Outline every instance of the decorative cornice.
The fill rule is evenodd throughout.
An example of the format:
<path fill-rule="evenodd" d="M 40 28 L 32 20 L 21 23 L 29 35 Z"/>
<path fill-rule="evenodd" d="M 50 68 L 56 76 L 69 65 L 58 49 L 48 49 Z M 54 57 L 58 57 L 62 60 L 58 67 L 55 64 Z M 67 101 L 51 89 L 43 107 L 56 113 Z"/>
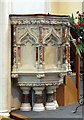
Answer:
<path fill-rule="evenodd" d="M 12 24 L 22 25 L 26 24 L 30 25 L 31 23 L 32 25 L 39 24 L 51 24 L 49 25 L 55 24 L 53 25 L 61 24 L 68 25 L 68 22 L 57 21 L 54 19 L 52 20 L 12 20 L 11 23 Z"/>
<path fill-rule="evenodd" d="M 20 16 L 19 17 L 17 16 L 10 16 L 11 24 L 22 25 L 26 24 L 31 25 L 29 24 L 33 25 L 38 24 L 39 25 L 44 24 L 53 25 L 51 24 L 55 25 L 58 24 L 59 25 L 60 24 L 70 26 L 69 19 L 66 17 L 59 17 L 55 16 L 53 17 L 49 16 L 46 20 L 46 17 L 44 16 L 36 16 L 38 17 L 32 16 L 22 16 L 24 17 Z"/>

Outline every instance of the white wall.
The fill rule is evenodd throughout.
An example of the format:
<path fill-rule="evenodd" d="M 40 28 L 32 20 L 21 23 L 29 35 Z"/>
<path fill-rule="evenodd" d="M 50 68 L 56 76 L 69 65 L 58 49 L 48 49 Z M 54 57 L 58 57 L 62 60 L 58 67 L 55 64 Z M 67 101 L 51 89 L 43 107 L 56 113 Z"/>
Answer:
<path fill-rule="evenodd" d="M 11 11 L 12 14 L 47 14 L 49 11 L 49 0 L 12 0 L 12 4 Z"/>

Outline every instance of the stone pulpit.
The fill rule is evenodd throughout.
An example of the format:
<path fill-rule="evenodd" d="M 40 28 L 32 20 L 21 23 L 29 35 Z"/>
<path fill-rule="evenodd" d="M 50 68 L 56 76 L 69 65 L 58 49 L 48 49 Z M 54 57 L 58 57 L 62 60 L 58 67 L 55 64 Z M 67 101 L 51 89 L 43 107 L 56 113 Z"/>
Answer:
<path fill-rule="evenodd" d="M 63 77 L 68 73 L 71 71 L 70 66 L 70 43 L 69 39 L 70 29 L 70 25 L 68 16 L 45 15 L 41 14 L 39 15 L 37 14 L 33 15 L 10 15 L 11 28 L 11 32 L 12 54 L 12 66 L 11 75 L 12 79 L 16 80 L 17 78 L 17 86 L 19 86 L 23 93 L 23 100 L 20 109 L 23 111 L 30 111 L 31 109 L 34 111 L 38 111 L 51 110 L 55 110 L 58 106 L 56 99 L 56 88 L 60 86 L 59 85 L 63 83 Z"/>

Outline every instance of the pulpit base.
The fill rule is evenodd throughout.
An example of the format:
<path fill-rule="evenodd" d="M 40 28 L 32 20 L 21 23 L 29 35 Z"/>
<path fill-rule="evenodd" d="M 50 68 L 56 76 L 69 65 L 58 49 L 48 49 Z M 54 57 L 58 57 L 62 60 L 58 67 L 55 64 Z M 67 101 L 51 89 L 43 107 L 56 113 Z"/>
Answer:
<path fill-rule="evenodd" d="M 0 111 L 0 115 L 7 117 L 11 116 L 10 115 L 9 113 L 1 112 Z"/>
<path fill-rule="evenodd" d="M 57 109 L 59 106 L 56 100 L 55 99 L 54 103 Z"/>
<path fill-rule="evenodd" d="M 33 111 L 39 111 L 37 112 L 41 111 L 44 111 L 45 109 L 43 105 L 43 103 L 36 103 L 33 107 Z"/>
<path fill-rule="evenodd" d="M 21 107 L 20 108 L 21 111 L 30 111 L 31 109 L 30 103 L 22 103 Z"/>
<path fill-rule="evenodd" d="M 47 110 L 55 110 L 56 108 L 54 102 L 50 103 L 46 103 L 46 107 L 45 105 L 46 109 Z"/>

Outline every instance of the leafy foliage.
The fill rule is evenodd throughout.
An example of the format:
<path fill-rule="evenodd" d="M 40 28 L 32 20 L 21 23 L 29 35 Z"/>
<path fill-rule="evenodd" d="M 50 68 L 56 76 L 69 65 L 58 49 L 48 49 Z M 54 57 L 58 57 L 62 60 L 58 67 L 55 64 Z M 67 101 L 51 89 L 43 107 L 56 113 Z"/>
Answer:
<path fill-rule="evenodd" d="M 77 15 L 78 16 L 74 18 L 73 13 L 72 16 L 70 18 L 71 27 L 72 27 L 77 36 L 77 39 L 72 39 L 72 42 L 73 40 L 76 44 L 77 45 L 76 52 L 81 51 L 79 52 L 84 53 L 84 12 L 80 14 L 80 13 L 78 10 L 76 13 Z M 77 21 L 77 22 L 76 23 L 76 21 Z"/>

